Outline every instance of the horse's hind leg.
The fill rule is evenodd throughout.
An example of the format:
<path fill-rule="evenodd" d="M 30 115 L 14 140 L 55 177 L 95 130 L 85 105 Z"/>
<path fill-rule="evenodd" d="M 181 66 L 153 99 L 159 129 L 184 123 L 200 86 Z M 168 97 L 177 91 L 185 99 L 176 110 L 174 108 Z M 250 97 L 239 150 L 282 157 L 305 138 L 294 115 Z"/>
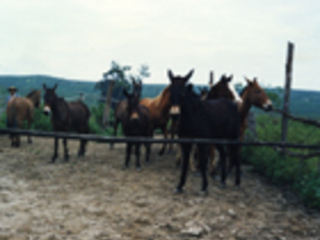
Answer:
<path fill-rule="evenodd" d="M 30 145 L 32 142 L 31 136 L 28 136 L 27 139 L 29 140 L 27 140 Z M 31 121 L 28 121 L 27 129 L 30 130 L 31 126 Z"/>
<path fill-rule="evenodd" d="M 85 149 L 87 141 L 85 140 L 80 140 L 80 144 L 78 153 L 78 157 L 84 156 L 85 154 Z"/>
<path fill-rule="evenodd" d="M 207 193 L 207 189 L 208 183 L 206 174 L 207 162 L 207 149 L 205 145 L 199 144 L 197 145 L 199 161 L 199 167 L 201 172 L 203 183 L 202 181 L 202 186 L 201 191 L 205 193 Z"/>
<path fill-rule="evenodd" d="M 240 170 L 241 165 L 241 161 L 239 151 L 239 146 L 229 146 L 228 149 L 230 161 L 231 166 L 235 166 L 235 186 L 239 186 L 241 182 L 241 168 Z"/>
<path fill-rule="evenodd" d="M 64 152 L 64 160 L 67 161 L 69 160 L 69 155 L 67 145 L 67 139 L 65 138 L 63 138 Z"/>

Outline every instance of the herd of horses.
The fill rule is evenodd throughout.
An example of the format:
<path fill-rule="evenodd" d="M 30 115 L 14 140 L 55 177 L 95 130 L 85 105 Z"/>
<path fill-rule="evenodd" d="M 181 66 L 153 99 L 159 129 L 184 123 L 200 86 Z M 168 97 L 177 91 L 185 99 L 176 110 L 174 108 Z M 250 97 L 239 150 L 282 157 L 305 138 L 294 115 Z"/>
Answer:
<path fill-rule="evenodd" d="M 251 107 L 255 106 L 268 111 L 272 108 L 272 103 L 265 92 L 258 83 L 257 79 L 250 80 L 246 78 L 247 83 L 240 95 L 236 92 L 231 83 L 233 76 L 222 75 L 219 81 L 208 89 L 203 88 L 198 95 L 190 81 L 195 70 L 192 70 L 184 76 L 176 75 L 170 70 L 168 70 L 169 85 L 155 98 L 141 98 L 142 82 L 133 82 L 131 93 L 124 89 L 125 100 L 120 101 L 116 107 L 115 114 L 114 135 L 116 135 L 118 124 L 121 123 L 124 135 L 130 137 L 153 137 L 155 129 L 161 129 L 166 139 L 168 134 L 167 129 L 169 121 L 171 124 L 171 135 L 173 139 L 175 131 L 180 138 L 191 138 L 237 140 L 243 140 L 245 130 L 247 125 L 246 118 Z M 49 116 L 54 130 L 59 132 L 72 131 L 80 133 L 89 133 L 89 124 L 90 112 L 87 106 L 80 100 L 68 102 L 56 94 L 57 83 L 52 89 L 43 84 L 43 98 L 44 104 L 43 113 Z M 241 173 L 240 146 L 217 144 L 209 146 L 208 144 L 196 144 L 197 167 L 202 177 L 201 191 L 207 193 L 208 180 L 206 176 L 208 161 L 212 162 L 215 158 L 216 150 L 219 154 L 219 163 L 221 174 L 221 186 L 225 187 L 225 183 L 228 172 L 235 168 L 235 185 L 239 187 L 241 180 Z M 7 104 L 7 126 L 11 128 L 17 127 L 21 128 L 24 120 L 28 120 L 28 129 L 33 119 L 34 107 L 38 107 L 41 99 L 41 90 L 33 91 L 24 98 L 14 97 Z M 190 157 L 193 147 L 191 143 L 182 143 L 179 148 L 182 154 L 182 162 L 180 180 L 175 192 L 182 192 L 185 184 L 190 162 Z M 129 166 L 132 147 L 135 147 L 136 165 L 137 170 L 141 169 L 140 160 L 140 143 L 129 142 L 126 146 L 126 152 L 124 168 Z M 86 146 L 86 140 L 80 140 L 78 156 L 85 156 Z M 54 139 L 54 152 L 51 162 L 55 162 L 58 155 L 59 138 Z M 19 135 L 11 134 L 11 145 L 17 148 L 20 144 Z M 64 137 L 63 141 L 65 161 L 69 159 L 67 141 Z M 145 142 L 146 152 L 145 160 L 149 162 L 151 145 Z M 166 150 L 165 143 L 158 154 L 162 155 Z M 32 143 L 29 136 L 28 142 Z"/>

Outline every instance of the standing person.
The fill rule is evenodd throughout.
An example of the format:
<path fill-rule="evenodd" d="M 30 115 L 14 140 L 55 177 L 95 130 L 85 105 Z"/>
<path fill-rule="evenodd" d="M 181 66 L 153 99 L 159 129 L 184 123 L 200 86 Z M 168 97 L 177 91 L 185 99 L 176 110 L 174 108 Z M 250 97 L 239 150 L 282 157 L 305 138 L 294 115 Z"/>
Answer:
<path fill-rule="evenodd" d="M 17 92 L 17 88 L 13 86 L 12 86 L 8 88 L 8 92 L 11 94 L 7 97 L 6 104 L 6 106 L 11 98 L 18 97 L 18 94 L 15 92 Z"/>

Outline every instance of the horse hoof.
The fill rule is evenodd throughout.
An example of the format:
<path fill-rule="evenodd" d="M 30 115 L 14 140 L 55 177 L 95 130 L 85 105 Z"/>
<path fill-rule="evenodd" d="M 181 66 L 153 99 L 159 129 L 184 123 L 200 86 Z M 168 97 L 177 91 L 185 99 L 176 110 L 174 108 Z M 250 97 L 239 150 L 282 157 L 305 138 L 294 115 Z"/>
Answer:
<path fill-rule="evenodd" d="M 174 190 L 174 191 L 175 194 L 179 194 L 183 193 L 183 189 L 178 187 Z"/>
<path fill-rule="evenodd" d="M 164 153 L 163 149 L 162 151 L 161 149 L 158 153 L 158 155 L 162 156 Z"/>
<path fill-rule="evenodd" d="M 202 196 L 207 196 L 208 194 L 208 193 L 207 189 L 202 189 L 200 193 Z"/>
<path fill-rule="evenodd" d="M 221 183 L 220 185 L 220 189 L 226 189 L 226 184 L 225 183 Z"/>
<path fill-rule="evenodd" d="M 127 165 L 123 165 L 122 169 L 125 170 L 126 170 L 130 167 Z"/>
<path fill-rule="evenodd" d="M 136 170 L 138 172 L 142 171 L 141 170 L 141 167 L 137 167 Z"/>

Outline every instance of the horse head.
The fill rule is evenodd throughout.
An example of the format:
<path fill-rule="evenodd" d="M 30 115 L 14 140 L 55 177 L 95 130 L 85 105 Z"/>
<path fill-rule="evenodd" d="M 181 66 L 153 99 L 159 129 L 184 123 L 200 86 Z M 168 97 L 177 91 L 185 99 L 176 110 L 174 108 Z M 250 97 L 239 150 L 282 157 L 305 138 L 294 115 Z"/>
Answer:
<path fill-rule="evenodd" d="M 45 92 L 44 93 L 44 98 L 43 96 L 44 102 L 44 107 L 43 112 L 45 115 L 49 115 L 51 112 L 52 106 L 53 106 L 55 101 L 57 98 L 56 92 L 55 91 L 58 85 L 56 83 L 53 88 L 47 88 L 45 83 L 44 85 L 43 83 L 43 88 Z"/>
<path fill-rule="evenodd" d="M 215 99 L 224 98 L 229 99 L 233 101 L 241 102 L 241 98 L 240 97 L 234 88 L 234 87 L 231 82 L 233 77 L 233 75 L 230 75 L 228 78 L 225 74 L 223 75 L 222 75 L 219 81 L 211 88 L 209 93 L 207 99 Z"/>
<path fill-rule="evenodd" d="M 272 102 L 264 90 L 258 83 L 257 78 L 255 78 L 251 80 L 245 77 L 246 82 L 247 80 L 247 85 L 243 90 L 241 94 L 242 99 L 249 102 L 255 106 L 259 108 L 263 109 L 267 111 L 271 110 L 273 106 Z"/>
<path fill-rule="evenodd" d="M 133 92 L 139 95 L 140 96 L 141 96 L 142 88 L 142 81 L 140 80 L 135 80 L 134 78 L 130 79 L 132 80 L 133 90 Z"/>
<path fill-rule="evenodd" d="M 168 70 L 168 76 L 171 82 L 169 90 L 170 92 L 171 107 L 169 112 L 173 120 L 175 120 L 180 116 L 181 112 L 181 106 L 183 103 L 186 92 L 187 91 L 186 84 L 189 80 L 193 74 L 194 70 L 192 69 L 188 74 L 184 76 L 180 76 L 178 75 L 174 76 L 171 70 Z"/>
<path fill-rule="evenodd" d="M 123 92 L 126 97 L 128 102 L 127 107 L 127 111 L 130 121 L 137 122 L 138 122 L 140 118 L 139 115 L 139 106 L 140 98 L 138 94 L 134 92 L 130 94 L 125 88 L 123 91 Z"/>

